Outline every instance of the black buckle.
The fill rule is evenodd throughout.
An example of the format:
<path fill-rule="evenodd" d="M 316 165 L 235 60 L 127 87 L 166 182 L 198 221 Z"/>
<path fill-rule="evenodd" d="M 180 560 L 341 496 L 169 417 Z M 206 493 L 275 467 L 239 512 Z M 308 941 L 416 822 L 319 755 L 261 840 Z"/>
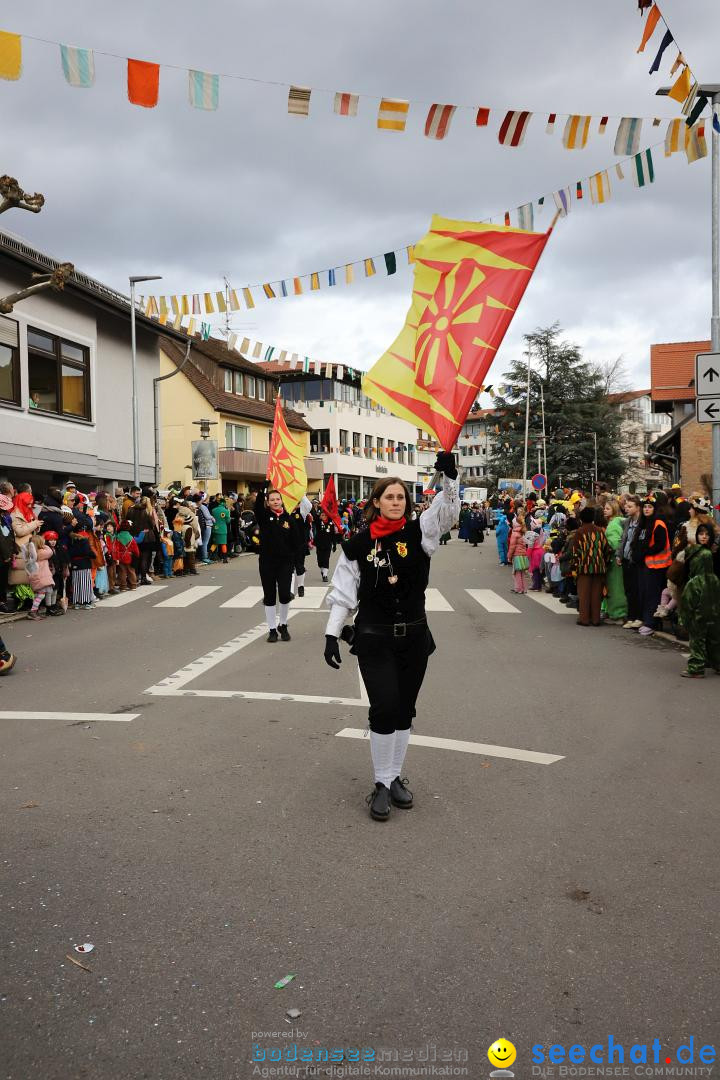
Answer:
<path fill-rule="evenodd" d="M 399 637 L 402 638 L 406 636 L 406 628 L 407 624 L 405 622 L 401 623 L 397 623 L 393 624 L 393 636 L 397 638 Z"/>

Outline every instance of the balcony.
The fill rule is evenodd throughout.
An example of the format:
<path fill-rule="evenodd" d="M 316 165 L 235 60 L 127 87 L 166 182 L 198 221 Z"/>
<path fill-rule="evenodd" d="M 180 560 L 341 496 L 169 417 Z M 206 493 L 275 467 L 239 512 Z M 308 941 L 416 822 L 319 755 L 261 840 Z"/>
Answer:
<path fill-rule="evenodd" d="M 263 480 L 267 475 L 269 453 L 238 449 L 221 449 L 218 454 L 219 470 L 224 475 L 242 476 L 252 480 Z M 320 456 L 306 456 L 304 460 L 308 481 L 323 481 L 323 462 Z"/>

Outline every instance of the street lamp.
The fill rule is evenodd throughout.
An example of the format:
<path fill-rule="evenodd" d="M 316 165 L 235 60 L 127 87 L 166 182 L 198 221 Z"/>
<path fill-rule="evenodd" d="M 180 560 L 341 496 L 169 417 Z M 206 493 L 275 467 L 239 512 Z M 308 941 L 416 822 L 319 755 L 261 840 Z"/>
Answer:
<path fill-rule="evenodd" d="M 711 349 L 714 354 L 720 352 L 720 135 L 714 124 L 715 108 L 720 102 L 720 84 L 707 84 L 697 88 L 697 97 L 703 96 L 710 101 L 712 110 L 711 129 L 711 162 L 712 166 L 711 197 L 712 306 L 711 311 Z M 720 423 L 712 423 L 712 464 L 713 472 L 712 485 L 713 503 L 716 507 L 720 502 Z M 667 96 L 672 88 L 662 87 L 656 91 L 656 96 Z"/>
<path fill-rule="evenodd" d="M 139 433 L 138 410 L 136 357 L 135 295 L 135 285 L 140 282 L 155 280 L 160 280 L 161 276 L 129 276 L 130 290 L 131 344 L 132 364 L 132 410 L 133 432 L 133 479 L 135 487 L 139 487 Z"/>

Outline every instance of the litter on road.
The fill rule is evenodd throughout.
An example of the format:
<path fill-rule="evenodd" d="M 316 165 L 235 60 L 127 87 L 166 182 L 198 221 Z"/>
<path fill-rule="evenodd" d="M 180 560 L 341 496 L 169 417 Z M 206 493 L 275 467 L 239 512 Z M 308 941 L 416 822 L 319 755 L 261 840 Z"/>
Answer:
<path fill-rule="evenodd" d="M 274 988 L 278 989 L 284 987 L 290 983 L 296 976 L 295 974 L 289 974 L 284 977 L 274 984 Z"/>

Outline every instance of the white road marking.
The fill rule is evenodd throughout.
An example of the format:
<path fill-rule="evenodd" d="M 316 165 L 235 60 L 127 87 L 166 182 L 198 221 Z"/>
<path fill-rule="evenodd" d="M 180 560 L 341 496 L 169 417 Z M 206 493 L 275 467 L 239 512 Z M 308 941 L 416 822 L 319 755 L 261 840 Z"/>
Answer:
<path fill-rule="evenodd" d="M 262 600 L 263 591 L 261 586 L 251 586 L 246 588 L 219 606 L 222 608 L 250 608 Z"/>
<path fill-rule="evenodd" d="M 177 697 L 195 697 L 219 699 L 224 698 L 233 698 L 268 701 L 280 701 L 349 706 L 354 706 L 366 708 L 368 703 L 359 698 L 334 697 L 318 695 L 308 695 L 287 693 L 234 690 L 209 690 L 167 689 L 159 685 L 144 691 L 154 696 Z"/>
<path fill-rule="evenodd" d="M 542 606 L 558 614 L 568 614 L 577 616 L 576 610 L 560 603 L 560 601 L 551 595 L 543 592 L 528 592 L 527 596 Z"/>
<path fill-rule="evenodd" d="M 438 589 L 434 588 L 426 588 L 426 601 L 425 606 L 427 612 L 452 612 L 453 608 Z"/>
<path fill-rule="evenodd" d="M 168 587 L 164 585 L 153 585 L 151 586 L 139 586 L 133 591 L 127 591 L 108 596 L 101 602 L 97 605 L 99 609 L 120 607 L 140 599 L 150 600 L 153 596 L 154 592 Z"/>
<path fill-rule="evenodd" d="M 465 591 L 487 611 L 491 613 L 520 613 L 519 609 L 492 590 L 486 589 L 468 589 Z"/>
<path fill-rule="evenodd" d="M 202 599 L 215 591 L 219 590 L 222 586 L 202 586 L 198 585 L 187 589 L 153 606 L 160 608 L 185 608 Z"/>
<path fill-rule="evenodd" d="M 460 751 L 478 755 L 495 757 L 529 762 L 537 764 L 550 765 L 565 758 L 561 755 L 554 755 L 514 748 L 457 740 L 411 734 L 410 743 L 415 745 L 436 748 Z M 359 739 L 366 738 L 367 732 L 363 729 L 346 728 L 336 733 L 336 737 Z"/>
<path fill-rule="evenodd" d="M 242 634 L 199 658 L 162 680 L 155 686 L 149 688 L 144 692 L 152 694 L 161 694 L 168 689 L 179 689 L 238 652 L 250 644 L 266 635 L 268 631 L 266 623 L 262 623 L 246 631 Z M 290 619 L 294 613 L 290 612 Z"/>
<path fill-rule="evenodd" d="M 328 586 L 305 587 L 303 598 L 296 596 L 291 605 L 291 609 L 320 609 L 328 590 Z"/>
<path fill-rule="evenodd" d="M 56 712 L 34 711 L 0 711 L 0 719 L 21 720 L 56 720 L 86 722 L 129 722 L 139 717 L 141 713 L 124 713 L 120 714 L 88 712 Z"/>

